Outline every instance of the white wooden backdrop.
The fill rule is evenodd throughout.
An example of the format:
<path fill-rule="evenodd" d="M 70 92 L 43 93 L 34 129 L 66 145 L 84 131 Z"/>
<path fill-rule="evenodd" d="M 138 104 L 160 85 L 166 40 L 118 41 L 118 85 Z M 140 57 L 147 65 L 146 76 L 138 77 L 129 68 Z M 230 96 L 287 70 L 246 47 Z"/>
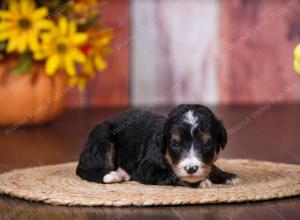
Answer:
<path fill-rule="evenodd" d="M 143 0 L 132 0 L 131 5 L 132 26 L 130 39 L 132 43 L 131 48 L 132 53 L 131 74 L 131 90 L 132 104 L 137 105 L 170 104 L 184 103 L 191 102 L 196 103 L 217 104 L 219 99 L 218 81 L 219 33 L 219 23 L 220 5 L 218 0 L 165 0 L 161 1 Z"/>

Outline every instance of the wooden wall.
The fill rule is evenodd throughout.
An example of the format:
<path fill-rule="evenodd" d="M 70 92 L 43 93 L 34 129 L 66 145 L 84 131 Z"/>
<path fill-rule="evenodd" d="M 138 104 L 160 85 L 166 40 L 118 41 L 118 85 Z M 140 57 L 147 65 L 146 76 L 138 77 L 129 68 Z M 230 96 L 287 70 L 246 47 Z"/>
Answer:
<path fill-rule="evenodd" d="M 300 77 L 293 72 L 292 66 L 294 46 L 300 42 L 300 0 L 147 0 L 112 0 L 107 2 L 103 12 L 103 17 L 106 23 L 116 28 L 116 37 L 113 46 L 115 50 L 113 56 L 109 58 L 109 68 L 90 84 L 87 94 L 82 95 L 80 99 L 76 91 L 72 92 L 70 106 L 106 106 L 151 105 L 156 104 L 161 105 L 191 102 L 209 104 L 229 104 L 269 102 L 275 99 L 279 102 L 289 102 L 300 101 Z"/>
<path fill-rule="evenodd" d="M 221 1 L 221 34 L 220 38 L 222 47 L 220 79 L 219 77 L 220 99 L 220 103 L 253 103 L 268 102 L 277 97 L 282 96 L 280 102 L 300 101 L 300 85 L 299 76 L 295 74 L 292 67 L 293 57 L 293 49 L 296 44 L 300 42 L 300 21 L 299 17 L 300 13 L 300 5 L 298 0 L 233 0 L 231 1 Z"/>

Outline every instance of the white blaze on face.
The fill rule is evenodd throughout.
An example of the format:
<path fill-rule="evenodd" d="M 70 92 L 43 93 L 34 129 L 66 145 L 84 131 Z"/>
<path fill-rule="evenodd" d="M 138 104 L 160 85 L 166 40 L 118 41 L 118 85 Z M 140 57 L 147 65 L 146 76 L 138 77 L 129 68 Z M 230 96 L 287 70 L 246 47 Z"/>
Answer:
<path fill-rule="evenodd" d="M 191 134 L 193 137 L 193 133 L 194 129 L 198 126 L 198 117 L 196 116 L 194 116 L 194 114 L 192 110 L 187 111 L 184 115 L 184 122 L 189 123 L 187 124 L 191 125 Z"/>
<path fill-rule="evenodd" d="M 199 171 L 201 171 L 201 168 L 204 164 L 201 162 L 194 149 L 194 146 L 193 143 L 188 153 L 185 157 L 178 165 L 178 167 L 183 171 L 181 172 L 186 173 L 185 167 L 192 167 L 197 166 L 199 168 L 195 174 L 195 175 L 199 174 Z"/>
<path fill-rule="evenodd" d="M 193 144 L 192 145 L 187 155 L 185 155 L 185 158 L 178 163 L 176 167 L 175 174 L 185 181 L 190 182 L 198 182 L 206 178 L 207 174 L 208 174 L 207 165 L 202 162 L 195 152 Z M 192 174 L 189 174 L 187 173 L 185 168 L 188 167 L 194 167 L 192 166 L 197 166 L 198 168 L 196 172 Z"/>
<path fill-rule="evenodd" d="M 184 169 L 184 167 L 191 167 L 196 166 L 200 168 L 203 164 L 199 159 L 199 158 L 196 153 L 194 147 L 194 145 L 193 142 L 188 153 L 186 156 L 186 158 L 184 159 L 179 163 L 182 168 Z M 188 123 L 191 127 L 191 134 L 193 138 L 193 133 L 194 129 L 198 126 L 198 117 L 194 115 L 193 111 L 191 109 L 184 114 L 184 122 Z"/>

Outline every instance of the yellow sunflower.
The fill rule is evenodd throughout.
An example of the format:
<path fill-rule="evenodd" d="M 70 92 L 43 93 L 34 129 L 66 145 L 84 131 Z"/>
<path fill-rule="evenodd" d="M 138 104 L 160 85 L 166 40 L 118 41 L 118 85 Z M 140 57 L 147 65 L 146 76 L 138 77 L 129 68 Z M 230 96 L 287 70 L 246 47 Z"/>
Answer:
<path fill-rule="evenodd" d="M 85 33 L 81 33 L 77 32 L 77 24 L 73 21 L 67 21 L 66 17 L 61 17 L 58 22 L 58 26 L 53 27 L 53 29 L 47 33 L 45 33 L 41 36 L 42 42 L 42 50 L 35 54 L 35 59 L 42 59 L 46 58 L 46 73 L 49 75 L 53 75 L 59 68 L 63 68 L 69 76 L 76 76 L 76 71 L 75 64 L 85 62 L 86 58 L 84 54 L 80 49 L 80 46 L 87 41 L 88 35 Z"/>
<path fill-rule="evenodd" d="M 10 0 L 8 6 L 8 10 L 0 10 L 0 41 L 4 41 L 8 40 L 7 48 L 6 49 L 8 53 L 16 51 L 22 53 L 29 49 L 33 52 L 39 48 L 39 35 L 41 30 L 47 29 L 52 26 L 52 22 L 46 19 L 48 12 L 47 8 L 43 7 L 36 9 L 35 4 L 32 0 L 22 0 L 18 1 L 14 0 Z"/>
<path fill-rule="evenodd" d="M 102 71 L 107 68 L 107 63 L 104 58 L 104 57 L 112 52 L 111 48 L 110 46 L 113 35 L 113 33 L 112 29 L 105 29 L 100 31 L 94 30 L 93 29 L 90 33 L 90 38 L 89 45 L 88 43 L 86 50 L 84 47 L 83 49 L 87 55 L 87 59 L 82 68 L 84 73 L 93 76 L 98 72 Z"/>

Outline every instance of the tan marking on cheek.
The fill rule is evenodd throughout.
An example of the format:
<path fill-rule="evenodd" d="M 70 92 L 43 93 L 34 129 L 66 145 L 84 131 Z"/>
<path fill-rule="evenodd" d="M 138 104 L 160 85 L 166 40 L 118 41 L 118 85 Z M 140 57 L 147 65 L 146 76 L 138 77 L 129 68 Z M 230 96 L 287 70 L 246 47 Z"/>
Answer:
<path fill-rule="evenodd" d="M 206 133 L 205 133 L 201 135 L 201 138 L 204 144 L 207 144 L 211 138 L 210 134 Z"/>
<path fill-rule="evenodd" d="M 168 149 L 165 156 L 167 162 L 170 166 L 175 174 L 175 176 L 178 171 L 178 169 L 176 165 L 172 160 L 168 151 Z"/>
<path fill-rule="evenodd" d="M 176 141 L 178 144 L 181 140 L 181 138 L 180 134 L 176 133 L 172 133 L 172 139 Z"/>
<path fill-rule="evenodd" d="M 173 167 L 175 166 L 174 163 L 173 163 L 168 151 L 167 150 L 165 157 L 169 165 Z"/>
<path fill-rule="evenodd" d="M 206 177 L 209 173 L 210 173 L 212 164 L 205 164 L 205 165 L 201 167 L 202 171 Z"/>

